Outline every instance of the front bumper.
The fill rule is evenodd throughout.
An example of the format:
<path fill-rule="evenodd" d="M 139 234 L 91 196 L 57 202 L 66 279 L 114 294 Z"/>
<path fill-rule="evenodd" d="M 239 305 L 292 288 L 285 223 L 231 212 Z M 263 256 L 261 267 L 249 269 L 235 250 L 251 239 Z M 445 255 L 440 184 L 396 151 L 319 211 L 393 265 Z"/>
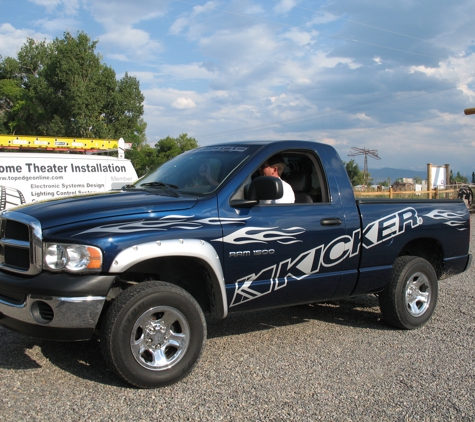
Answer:
<path fill-rule="evenodd" d="M 0 325 L 23 334 L 50 340 L 70 341 L 75 340 L 87 340 L 91 338 L 99 319 L 106 298 L 99 296 L 77 297 L 47 297 L 28 295 L 24 303 L 18 304 L 0 298 Z"/>
<path fill-rule="evenodd" d="M 86 340 L 90 339 L 98 323 L 109 290 L 117 275 L 77 275 L 43 272 L 33 277 L 27 277 L 20 275 L 0 272 L 0 326 L 31 336 L 51 340 Z"/>

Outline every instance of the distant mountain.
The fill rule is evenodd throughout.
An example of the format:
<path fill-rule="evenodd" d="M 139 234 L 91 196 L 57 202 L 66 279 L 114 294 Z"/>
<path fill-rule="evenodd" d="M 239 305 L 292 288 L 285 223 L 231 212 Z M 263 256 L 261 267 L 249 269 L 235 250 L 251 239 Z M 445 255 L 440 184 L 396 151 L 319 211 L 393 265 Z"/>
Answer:
<path fill-rule="evenodd" d="M 427 171 L 418 171 L 406 169 L 397 169 L 385 167 L 379 169 L 369 168 L 370 177 L 373 179 L 373 183 L 376 184 L 379 182 L 385 181 L 389 178 L 391 184 L 395 182 L 398 178 L 413 178 L 417 176 L 423 180 L 427 180 Z"/>

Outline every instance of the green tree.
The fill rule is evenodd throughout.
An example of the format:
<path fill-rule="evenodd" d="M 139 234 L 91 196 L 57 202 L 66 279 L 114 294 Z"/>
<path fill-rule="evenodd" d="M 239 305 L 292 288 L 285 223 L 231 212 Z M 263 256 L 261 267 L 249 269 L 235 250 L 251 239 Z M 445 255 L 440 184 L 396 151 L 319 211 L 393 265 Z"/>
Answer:
<path fill-rule="evenodd" d="M 475 183 L 475 172 L 472 172 L 471 183 Z"/>
<path fill-rule="evenodd" d="M 155 146 L 157 153 L 158 163 L 161 164 L 180 154 L 184 152 L 198 147 L 198 144 L 195 138 L 190 137 L 185 133 L 178 135 L 178 138 L 175 138 L 168 136 L 166 138 L 159 140 Z"/>
<path fill-rule="evenodd" d="M 158 161 L 157 156 L 156 149 L 147 144 L 143 144 L 140 148 L 134 147 L 132 149 L 126 150 L 125 155 L 127 159 L 130 159 L 137 173 L 139 178 L 158 166 Z"/>
<path fill-rule="evenodd" d="M 7 58 L 0 63 L 0 108 L 0 117 L 3 131 L 27 135 L 64 136 L 94 138 L 123 138 L 137 147 L 146 142 L 145 133 L 146 123 L 142 120 L 144 99 L 137 79 L 126 74 L 122 79 L 117 80 L 113 69 L 102 62 L 102 58 L 95 51 L 98 41 L 93 41 L 83 32 L 79 32 L 75 38 L 67 31 L 61 39 L 56 38 L 52 43 L 37 42 L 29 38 L 20 50 L 17 59 Z M 6 87 L 16 87 L 20 92 L 10 89 L 10 95 L 6 96 Z"/>
<path fill-rule="evenodd" d="M 350 181 L 353 186 L 361 185 L 364 184 L 364 173 L 359 169 L 358 165 L 353 158 L 347 163 L 343 162 L 343 164 L 349 177 Z"/>
<path fill-rule="evenodd" d="M 138 145 L 134 145 L 132 149 L 126 151 L 126 158 L 130 159 L 139 177 L 147 173 L 167 161 L 184 152 L 198 147 L 198 144 L 195 138 L 189 136 L 185 133 L 184 133 L 175 138 L 168 136 L 160 140 L 155 144 L 155 148 L 150 147 L 148 144 L 143 142 Z"/>
<path fill-rule="evenodd" d="M 460 183 L 468 183 L 468 178 L 464 176 L 461 175 L 460 172 L 457 172 L 456 176 L 454 177 L 451 169 L 450 174 L 450 182 L 451 184 Z"/>
<path fill-rule="evenodd" d="M 8 57 L 4 60 L 2 60 L 0 55 L 0 133 L 8 133 L 13 125 L 11 119 L 22 105 L 22 98 L 23 94 L 21 73 L 20 66 L 17 60 Z"/>

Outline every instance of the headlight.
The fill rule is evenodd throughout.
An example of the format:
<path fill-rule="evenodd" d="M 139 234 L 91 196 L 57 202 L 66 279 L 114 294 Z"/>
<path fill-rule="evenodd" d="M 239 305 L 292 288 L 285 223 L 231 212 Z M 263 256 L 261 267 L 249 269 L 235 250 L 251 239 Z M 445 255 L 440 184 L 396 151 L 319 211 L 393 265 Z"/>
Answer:
<path fill-rule="evenodd" d="M 56 244 L 46 243 L 44 246 L 44 263 L 47 269 L 54 271 L 85 272 L 100 272 L 102 268 L 102 253 L 100 249 L 96 247 L 84 245 Z"/>

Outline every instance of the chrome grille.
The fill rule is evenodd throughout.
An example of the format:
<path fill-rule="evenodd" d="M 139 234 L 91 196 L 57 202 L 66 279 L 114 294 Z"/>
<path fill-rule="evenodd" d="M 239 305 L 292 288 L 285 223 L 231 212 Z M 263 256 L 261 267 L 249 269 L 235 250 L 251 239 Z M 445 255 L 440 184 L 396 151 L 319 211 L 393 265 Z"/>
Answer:
<path fill-rule="evenodd" d="M 0 214 L 0 269 L 6 271 L 31 275 L 37 274 L 41 271 L 42 265 L 42 237 L 41 226 L 38 220 L 32 217 L 22 213 L 14 211 L 5 211 Z"/>

